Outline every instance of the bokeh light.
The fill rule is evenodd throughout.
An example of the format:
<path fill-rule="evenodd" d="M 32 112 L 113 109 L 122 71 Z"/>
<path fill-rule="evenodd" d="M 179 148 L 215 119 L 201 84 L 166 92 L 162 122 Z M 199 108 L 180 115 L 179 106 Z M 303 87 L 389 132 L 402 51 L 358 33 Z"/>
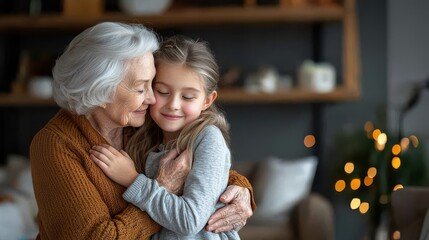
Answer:
<path fill-rule="evenodd" d="M 370 167 L 367 172 L 368 177 L 373 178 L 377 175 L 377 169 L 374 167 Z"/>
<path fill-rule="evenodd" d="M 414 148 L 417 148 L 419 144 L 419 140 L 418 139 L 415 135 L 411 135 L 409 138 Z"/>
<path fill-rule="evenodd" d="M 338 180 L 335 185 L 335 189 L 337 192 L 341 192 L 345 189 L 346 185 L 345 181 L 343 180 Z"/>
<path fill-rule="evenodd" d="M 351 209 L 355 209 L 359 208 L 359 207 L 361 204 L 361 200 L 358 198 L 353 198 L 350 203 L 350 205 Z"/>
<path fill-rule="evenodd" d="M 377 138 L 377 140 L 378 144 L 383 145 L 385 145 L 387 142 L 387 134 L 383 133 L 380 133 Z"/>
<path fill-rule="evenodd" d="M 400 240 L 401 238 L 400 231 L 397 230 L 393 232 L 392 235 L 392 239 L 395 240 Z"/>
<path fill-rule="evenodd" d="M 372 133 L 372 135 L 373 139 L 377 141 L 378 138 L 381 133 L 382 132 L 378 129 L 375 129 Z"/>
<path fill-rule="evenodd" d="M 391 164 L 394 169 L 398 169 L 401 165 L 401 161 L 399 157 L 393 157 L 391 163 Z"/>
<path fill-rule="evenodd" d="M 352 190 L 356 190 L 360 188 L 361 184 L 361 180 L 357 178 L 355 178 L 351 180 L 350 186 Z"/>
<path fill-rule="evenodd" d="M 344 167 L 344 171 L 349 174 L 353 172 L 354 170 L 354 164 L 351 162 L 347 162 Z"/>
<path fill-rule="evenodd" d="M 316 142 L 316 140 L 314 136 L 310 134 L 310 135 L 305 136 L 304 141 L 304 143 L 305 147 L 310 148 L 314 146 Z"/>
<path fill-rule="evenodd" d="M 403 189 L 405 187 L 401 184 L 398 184 L 394 186 L 393 191 L 396 191 L 400 189 Z"/>
<path fill-rule="evenodd" d="M 362 214 L 364 214 L 368 212 L 369 208 L 369 203 L 367 202 L 362 202 L 359 207 L 359 212 Z"/>
<path fill-rule="evenodd" d="M 401 151 L 401 146 L 399 144 L 395 144 L 394 146 L 393 144 L 392 150 L 392 154 L 397 155 L 399 155 Z"/>
<path fill-rule="evenodd" d="M 402 151 L 407 151 L 409 147 L 410 142 L 409 138 L 405 138 L 407 137 L 403 138 L 402 138 L 400 142 L 400 144 Z"/>
<path fill-rule="evenodd" d="M 368 138 L 371 138 L 371 135 L 374 129 L 374 125 L 371 121 L 367 121 L 364 126 L 365 131 L 367 134 Z"/>
<path fill-rule="evenodd" d="M 368 176 L 367 175 L 364 179 L 364 185 L 366 186 L 370 186 L 373 182 L 373 178 L 372 178 Z"/>

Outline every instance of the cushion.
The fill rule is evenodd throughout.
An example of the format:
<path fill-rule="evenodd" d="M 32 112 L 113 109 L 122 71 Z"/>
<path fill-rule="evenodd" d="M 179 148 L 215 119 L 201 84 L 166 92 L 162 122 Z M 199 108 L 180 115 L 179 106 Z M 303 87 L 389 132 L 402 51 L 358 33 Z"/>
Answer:
<path fill-rule="evenodd" d="M 271 157 L 264 161 L 260 162 L 255 176 L 254 185 L 254 189 L 255 199 L 257 206 L 253 216 L 250 221 L 269 224 L 275 222 L 282 222 L 287 221 L 289 213 L 296 204 L 310 193 L 313 180 L 317 164 L 317 157 L 313 156 L 303 158 L 290 160 L 282 159 L 275 157 Z"/>

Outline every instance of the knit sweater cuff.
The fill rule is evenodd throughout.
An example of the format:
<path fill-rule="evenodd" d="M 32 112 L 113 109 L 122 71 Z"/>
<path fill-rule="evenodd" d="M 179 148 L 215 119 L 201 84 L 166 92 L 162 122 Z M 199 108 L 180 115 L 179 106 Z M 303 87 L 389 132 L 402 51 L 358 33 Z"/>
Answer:
<path fill-rule="evenodd" d="M 132 184 L 131 184 L 123 194 L 123 198 L 128 202 L 134 203 L 133 202 L 133 198 L 134 200 L 136 196 L 141 196 L 142 194 L 142 189 L 150 184 L 150 179 L 148 178 L 143 174 L 139 174 Z"/>
<path fill-rule="evenodd" d="M 253 188 L 247 178 L 246 178 L 235 171 L 234 170 L 230 170 L 228 185 L 235 185 L 246 188 L 250 191 L 251 201 L 251 207 L 253 211 L 256 209 L 256 204 L 254 198 L 254 193 Z"/>

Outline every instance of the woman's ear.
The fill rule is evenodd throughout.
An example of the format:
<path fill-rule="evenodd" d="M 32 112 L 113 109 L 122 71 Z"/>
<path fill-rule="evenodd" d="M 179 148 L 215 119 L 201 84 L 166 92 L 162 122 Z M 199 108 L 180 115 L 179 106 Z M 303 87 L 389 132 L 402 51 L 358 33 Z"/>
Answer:
<path fill-rule="evenodd" d="M 203 105 L 203 109 L 202 109 L 203 111 L 210 107 L 213 102 L 214 102 L 217 97 L 217 91 L 214 91 L 210 93 L 206 98 Z"/>

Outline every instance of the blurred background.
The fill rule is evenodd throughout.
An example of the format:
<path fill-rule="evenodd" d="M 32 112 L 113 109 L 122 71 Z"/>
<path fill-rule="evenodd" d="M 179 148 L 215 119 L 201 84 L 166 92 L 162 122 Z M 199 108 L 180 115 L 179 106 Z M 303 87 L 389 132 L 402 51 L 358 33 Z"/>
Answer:
<path fill-rule="evenodd" d="M 332 231 L 334 239 L 399 239 L 390 212 L 390 194 L 394 190 L 413 185 L 427 185 L 427 165 L 429 149 L 429 131 L 427 111 L 429 100 L 429 46 L 428 16 L 429 2 L 425 0 L 343 0 L 308 0 L 208 1 L 186 0 L 146 2 L 103 0 L 84 1 L 24 0 L 9 1 L 1 0 L 0 5 L 0 158 L 2 187 L 9 191 L 0 191 L 0 196 L 20 195 L 9 189 L 20 188 L 30 179 L 13 179 L 11 171 L 24 168 L 27 160 L 29 144 L 33 136 L 58 110 L 50 96 L 51 68 L 70 40 L 84 29 L 101 21 L 118 21 L 142 23 L 152 28 L 162 37 L 181 34 L 209 42 L 221 68 L 222 76 L 219 92 L 219 103 L 231 125 L 233 166 L 243 171 L 251 165 L 255 176 L 248 175 L 255 187 L 255 194 L 263 210 L 269 201 L 278 203 L 278 209 L 267 209 L 276 213 L 292 212 L 290 204 L 295 205 L 312 192 L 322 197 L 333 213 Z M 290 197 L 293 191 L 302 191 L 293 199 L 285 199 L 285 205 L 281 204 L 283 196 L 278 195 L 267 201 L 269 178 L 275 174 L 280 174 L 273 182 L 297 183 L 289 189 L 276 185 L 276 192 L 283 192 Z M 255 214 L 255 225 L 265 220 L 269 214 L 261 211 Z M 308 162 L 308 157 L 315 157 L 312 165 L 299 164 Z"/>

